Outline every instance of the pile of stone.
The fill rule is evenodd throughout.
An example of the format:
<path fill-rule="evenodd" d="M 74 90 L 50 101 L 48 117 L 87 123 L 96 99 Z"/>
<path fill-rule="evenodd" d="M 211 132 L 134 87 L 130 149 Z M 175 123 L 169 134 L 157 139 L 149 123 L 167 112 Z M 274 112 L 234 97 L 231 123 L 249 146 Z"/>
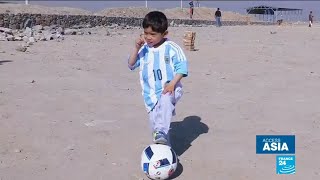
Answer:
<path fill-rule="evenodd" d="M 32 27 L 26 27 L 25 29 L 21 30 L 15 30 L 7 28 L 0 27 L 0 41 L 20 41 L 24 43 L 22 45 L 21 43 L 17 49 L 19 51 L 26 51 L 29 46 L 39 41 L 48 41 L 55 40 L 59 42 L 63 40 L 65 35 L 84 35 L 85 33 L 79 29 L 65 29 L 61 27 L 55 25 L 51 26 L 45 26 L 37 25 Z M 87 32 L 87 34 L 92 34 L 89 32 Z"/>

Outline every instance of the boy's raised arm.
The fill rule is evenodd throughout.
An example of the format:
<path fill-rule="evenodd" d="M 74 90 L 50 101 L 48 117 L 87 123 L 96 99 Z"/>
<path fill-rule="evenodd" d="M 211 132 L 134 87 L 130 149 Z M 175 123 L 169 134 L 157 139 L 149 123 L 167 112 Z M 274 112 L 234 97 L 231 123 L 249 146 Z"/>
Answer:
<path fill-rule="evenodd" d="M 138 59 L 138 55 L 139 49 L 137 49 L 135 48 L 132 52 L 129 58 L 128 62 L 128 66 L 132 71 L 134 69 L 134 65 L 135 65 Z"/>
<path fill-rule="evenodd" d="M 138 58 L 138 54 L 140 49 L 143 45 L 144 43 L 144 39 L 140 37 L 140 38 L 137 39 L 135 43 L 135 47 L 130 56 L 128 60 L 128 67 L 132 70 L 136 68 Z"/>

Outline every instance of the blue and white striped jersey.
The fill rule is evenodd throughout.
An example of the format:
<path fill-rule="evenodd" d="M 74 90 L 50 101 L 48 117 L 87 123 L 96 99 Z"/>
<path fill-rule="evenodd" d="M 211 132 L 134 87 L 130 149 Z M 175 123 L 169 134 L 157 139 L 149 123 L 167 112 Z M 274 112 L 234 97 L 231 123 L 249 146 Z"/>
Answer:
<path fill-rule="evenodd" d="M 175 43 L 171 41 L 166 40 L 163 44 L 156 48 L 150 47 L 146 44 L 143 45 L 139 51 L 136 62 L 133 66 L 129 66 L 130 69 L 133 70 L 139 66 L 140 83 L 142 88 L 142 94 L 147 112 L 150 112 L 154 107 L 159 99 L 164 88 L 165 83 L 172 80 L 177 73 L 181 74 L 185 77 L 188 76 L 188 65 L 186 57 L 184 53 L 180 47 Z"/>

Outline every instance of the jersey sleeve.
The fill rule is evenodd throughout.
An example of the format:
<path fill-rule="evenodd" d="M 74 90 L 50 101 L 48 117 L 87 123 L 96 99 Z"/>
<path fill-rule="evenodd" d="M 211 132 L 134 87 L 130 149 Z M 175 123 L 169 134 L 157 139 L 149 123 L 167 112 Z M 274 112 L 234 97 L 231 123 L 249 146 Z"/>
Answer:
<path fill-rule="evenodd" d="M 135 58 L 137 58 L 136 61 L 136 63 L 132 66 L 128 63 L 128 67 L 130 70 L 134 70 L 138 67 L 140 66 L 140 60 L 139 55 Z M 129 61 L 130 55 L 128 58 L 128 62 Z"/>
<path fill-rule="evenodd" d="M 172 45 L 173 53 L 172 59 L 175 73 L 182 74 L 184 78 L 188 76 L 188 64 L 187 59 L 183 51 L 178 45 L 174 45 L 173 47 Z"/>
<path fill-rule="evenodd" d="M 128 61 L 128 67 L 130 70 L 134 70 L 138 67 L 140 66 L 140 60 L 143 56 L 144 58 L 144 53 L 143 49 L 144 51 L 144 46 L 141 48 L 140 49 L 137 55 L 135 64 L 132 66 L 129 64 L 129 60 L 130 56 L 129 54 Z"/>

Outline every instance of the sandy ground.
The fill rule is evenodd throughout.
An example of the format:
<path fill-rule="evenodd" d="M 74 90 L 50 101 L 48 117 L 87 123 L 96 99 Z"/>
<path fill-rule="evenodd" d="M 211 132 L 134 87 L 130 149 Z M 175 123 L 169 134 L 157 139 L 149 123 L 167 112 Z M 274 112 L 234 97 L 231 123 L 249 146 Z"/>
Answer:
<path fill-rule="evenodd" d="M 274 179 L 315 180 L 320 178 L 319 156 L 320 146 L 320 112 L 319 108 L 320 104 L 320 63 L 318 55 L 320 35 L 319 27 L 294 26 L 278 27 L 246 26 L 248 27 L 234 27 L 170 28 L 170 38 L 182 46 L 183 31 L 192 30 L 197 32 L 196 44 L 197 52 L 185 51 L 190 63 L 190 76 L 183 80 L 185 94 L 177 109 L 177 114 L 172 125 L 173 144 L 181 163 L 175 179 L 184 180 L 213 180 L 267 180 Z M 101 180 L 136 180 L 146 178 L 140 169 L 140 156 L 142 151 L 151 141 L 146 112 L 143 105 L 138 78 L 138 72 L 131 72 L 127 69 L 126 60 L 128 54 L 134 45 L 133 40 L 140 34 L 141 30 L 119 30 L 120 36 L 106 36 L 106 29 L 92 29 L 93 35 L 67 36 L 63 42 L 38 42 L 23 53 L 14 50 L 19 42 L 0 42 L 0 180 L 44 180 L 88 179 Z M 297 175 L 275 175 L 276 155 L 255 155 L 255 137 L 259 134 L 296 134 Z M 276 30 L 276 34 L 269 33 Z"/>

